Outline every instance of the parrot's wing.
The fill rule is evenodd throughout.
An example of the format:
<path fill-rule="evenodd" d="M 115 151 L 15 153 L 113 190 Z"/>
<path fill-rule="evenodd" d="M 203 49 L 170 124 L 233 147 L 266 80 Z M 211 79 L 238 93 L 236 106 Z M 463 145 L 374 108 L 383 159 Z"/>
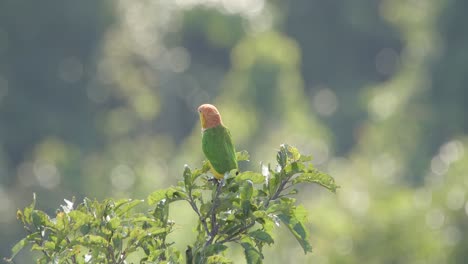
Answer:
<path fill-rule="evenodd" d="M 233 144 L 231 135 L 229 131 L 225 126 L 219 126 L 214 128 L 208 129 L 204 131 L 202 145 L 205 155 L 210 162 L 212 166 L 215 171 L 222 175 L 224 173 L 237 168 L 237 163 L 235 151 L 235 148 Z"/>
<path fill-rule="evenodd" d="M 229 169 L 229 171 L 233 169 L 237 169 L 238 167 L 235 147 L 233 143 L 231 134 L 229 130 L 230 129 L 225 128 L 224 131 L 224 135 L 225 141 L 224 139 L 225 145 L 224 143 L 225 151 L 228 155 Z"/>

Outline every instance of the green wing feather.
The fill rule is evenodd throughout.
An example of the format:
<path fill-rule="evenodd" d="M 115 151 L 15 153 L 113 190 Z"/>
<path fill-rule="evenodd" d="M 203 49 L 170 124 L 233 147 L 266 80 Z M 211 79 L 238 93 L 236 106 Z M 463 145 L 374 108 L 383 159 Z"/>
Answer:
<path fill-rule="evenodd" d="M 225 173 L 238 168 L 236 157 L 236 153 L 235 148 L 233 144 L 231 135 L 228 129 L 222 125 L 212 128 L 206 129 L 203 133 L 202 144 L 202 148 L 205 155 L 210 162 L 212 166 L 215 171 L 222 175 Z"/>

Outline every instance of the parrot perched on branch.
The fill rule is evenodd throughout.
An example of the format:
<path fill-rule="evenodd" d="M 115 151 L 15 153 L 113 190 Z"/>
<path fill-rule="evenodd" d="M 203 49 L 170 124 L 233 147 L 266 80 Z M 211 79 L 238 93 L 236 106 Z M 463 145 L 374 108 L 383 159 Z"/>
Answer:
<path fill-rule="evenodd" d="M 203 104 L 198 108 L 202 130 L 202 149 L 211 166 L 211 171 L 216 179 L 223 179 L 225 173 L 238 168 L 235 148 L 233 144 L 231 135 L 228 129 L 224 126 L 219 112 L 216 107 L 210 104 Z"/>

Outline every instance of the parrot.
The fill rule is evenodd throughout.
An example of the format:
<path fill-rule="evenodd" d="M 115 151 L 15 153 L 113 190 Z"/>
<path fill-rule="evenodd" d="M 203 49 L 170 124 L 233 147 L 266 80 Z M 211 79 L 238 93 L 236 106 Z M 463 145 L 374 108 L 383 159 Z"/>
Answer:
<path fill-rule="evenodd" d="M 236 156 L 236 152 L 229 129 L 223 125 L 220 113 L 214 105 L 208 104 L 202 104 L 198 109 L 202 130 L 202 149 L 205 156 L 207 158 L 211 168 L 211 172 L 217 180 L 221 180 L 224 178 L 224 174 L 238 168 L 238 165 Z"/>

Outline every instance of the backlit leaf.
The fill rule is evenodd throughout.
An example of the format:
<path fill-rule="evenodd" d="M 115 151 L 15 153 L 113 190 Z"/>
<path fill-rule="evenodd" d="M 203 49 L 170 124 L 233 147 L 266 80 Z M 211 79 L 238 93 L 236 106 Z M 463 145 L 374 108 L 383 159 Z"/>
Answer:
<path fill-rule="evenodd" d="M 243 151 L 237 152 L 236 155 L 237 161 L 249 161 L 249 159 L 250 157 L 248 152 L 244 150 Z"/>
<path fill-rule="evenodd" d="M 236 181 L 239 182 L 244 182 L 242 181 L 250 180 L 252 183 L 257 184 L 264 183 L 265 181 L 265 176 L 264 176 L 260 173 L 258 173 L 250 171 L 245 171 L 236 176 L 235 177 Z"/>
<path fill-rule="evenodd" d="M 262 262 L 262 254 L 249 242 L 242 242 L 241 245 L 244 249 L 244 252 L 246 259 L 247 264 L 261 264 Z"/>
<path fill-rule="evenodd" d="M 336 192 L 336 189 L 340 187 L 339 186 L 335 184 L 335 180 L 329 175 L 318 170 L 315 169 L 308 172 L 302 174 L 293 179 L 292 183 L 294 184 L 301 183 L 316 183 L 324 187 L 333 192 Z"/>

